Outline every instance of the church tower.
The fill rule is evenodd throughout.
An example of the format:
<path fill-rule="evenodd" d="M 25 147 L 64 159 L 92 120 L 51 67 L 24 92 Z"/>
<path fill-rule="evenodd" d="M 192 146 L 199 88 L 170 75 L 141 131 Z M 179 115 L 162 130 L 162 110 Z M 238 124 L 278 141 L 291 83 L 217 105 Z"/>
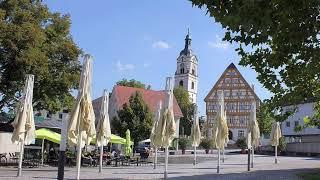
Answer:
<path fill-rule="evenodd" d="M 189 28 L 188 30 L 188 34 L 186 35 L 184 48 L 180 53 L 179 57 L 177 59 L 177 68 L 175 74 L 175 87 L 179 87 L 178 86 L 182 87 L 187 90 L 189 94 L 190 100 L 193 104 L 197 102 L 197 97 L 198 77 L 198 60 L 196 56 L 193 52 L 191 48 L 191 38 L 189 32 Z"/>

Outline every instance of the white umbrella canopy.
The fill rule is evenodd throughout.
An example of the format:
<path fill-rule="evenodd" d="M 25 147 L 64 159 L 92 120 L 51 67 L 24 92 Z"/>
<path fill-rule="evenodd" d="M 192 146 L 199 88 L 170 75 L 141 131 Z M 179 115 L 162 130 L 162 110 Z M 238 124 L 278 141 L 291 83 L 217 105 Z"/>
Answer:
<path fill-rule="evenodd" d="M 279 140 L 282 135 L 281 136 L 281 131 L 279 122 L 273 122 L 272 126 L 271 137 L 271 145 L 274 146 L 275 146 L 275 161 L 276 165 L 278 163 L 277 154 L 277 147 L 279 144 Z"/>
<path fill-rule="evenodd" d="M 32 101 L 33 97 L 34 75 L 27 75 L 26 77 L 23 95 L 18 104 L 16 110 L 16 116 L 12 124 L 14 128 L 13 134 L 11 139 L 13 143 L 17 144 L 22 141 L 24 141 L 24 144 L 27 145 L 31 144 L 32 140 L 33 142 L 36 136 L 35 131 L 34 115 Z"/>
<path fill-rule="evenodd" d="M 97 127 L 97 138 L 96 136 L 97 145 L 100 146 L 100 155 L 99 172 L 103 171 L 102 170 L 103 152 L 103 146 L 106 146 L 110 140 L 111 138 L 111 131 L 109 118 L 108 111 L 109 98 L 108 94 L 106 90 L 104 90 L 102 98 L 100 113 L 99 119 Z"/>
<path fill-rule="evenodd" d="M 219 110 L 217 111 L 216 120 L 213 129 L 213 141 L 214 147 L 216 147 L 218 149 L 224 149 L 225 146 L 228 141 L 229 141 L 228 136 L 228 129 L 226 117 L 226 113 L 224 109 L 224 101 L 223 92 L 221 92 L 219 98 Z"/>
<path fill-rule="evenodd" d="M 81 150 L 85 144 L 89 144 L 96 134 L 95 125 L 95 118 L 94 111 L 92 105 L 91 93 L 92 73 L 92 56 L 85 54 L 84 59 L 83 68 L 81 72 L 80 83 L 78 94 L 75 104 L 72 109 L 69 122 L 68 129 L 68 144 L 72 146 L 77 144 L 77 179 L 79 179 L 80 173 Z"/>
<path fill-rule="evenodd" d="M 165 147 L 165 148 L 169 147 L 173 139 L 175 138 L 176 134 L 176 126 L 174 118 L 173 109 L 173 88 L 172 79 L 173 78 L 169 77 L 166 80 L 166 95 L 163 109 L 161 115 L 161 116 L 157 124 L 157 126 L 155 132 L 156 140 L 159 136 L 159 142 L 158 140 L 154 141 L 156 143 L 157 147 Z"/>
<path fill-rule="evenodd" d="M 162 102 L 161 100 L 158 104 L 158 108 L 157 108 L 158 110 L 155 115 L 153 120 L 153 124 L 150 137 L 151 145 L 155 147 L 161 147 L 162 143 L 162 139 L 161 132 L 159 130 L 159 122 L 161 117 L 162 107 Z"/>
<path fill-rule="evenodd" d="M 196 157 L 196 147 L 198 147 L 200 143 L 201 139 L 201 133 L 199 125 L 199 121 L 197 111 L 198 113 L 197 109 L 198 110 L 197 106 L 195 106 L 194 115 L 194 121 L 191 129 L 191 133 L 192 145 L 194 148 L 194 160 L 193 164 L 196 165 L 197 162 Z"/>
<path fill-rule="evenodd" d="M 282 135 L 281 136 L 281 131 L 279 122 L 273 122 L 272 126 L 271 135 L 271 145 L 274 146 L 278 146 L 279 144 L 279 140 Z"/>
<path fill-rule="evenodd" d="M 201 139 L 201 133 L 199 123 L 199 121 L 197 113 L 197 105 L 195 108 L 194 118 L 194 122 L 191 129 L 191 130 L 192 146 L 194 147 L 198 147 L 200 143 Z"/>
<path fill-rule="evenodd" d="M 20 101 L 17 106 L 16 111 L 16 116 L 12 124 L 14 128 L 14 129 L 11 140 L 13 143 L 18 144 L 20 141 L 20 155 L 19 159 L 18 172 L 17 176 L 21 176 L 22 164 L 23 155 L 24 151 L 24 145 L 29 145 L 35 138 L 36 137 L 35 130 L 34 115 L 32 101 L 33 97 L 34 75 L 26 75 L 25 85 L 24 88 L 23 95 L 20 100 Z"/>
<path fill-rule="evenodd" d="M 258 123 L 256 117 L 256 102 L 253 102 L 251 106 L 250 119 L 248 125 L 248 129 L 251 133 L 251 145 L 255 147 L 259 146 L 260 132 Z"/>
<path fill-rule="evenodd" d="M 111 133 L 110 122 L 108 112 L 109 97 L 107 92 L 108 91 L 104 90 L 102 98 L 99 120 L 97 126 L 97 133 L 96 137 L 97 145 L 100 146 L 106 146 L 110 140 L 111 138 Z"/>
<path fill-rule="evenodd" d="M 92 73 L 92 57 L 87 54 L 84 57 L 84 65 L 81 73 L 80 82 L 78 93 L 75 105 L 73 107 L 70 116 L 69 124 L 68 129 L 68 141 L 69 145 L 76 145 L 78 142 L 78 137 L 80 131 L 82 136 L 81 147 L 84 147 L 85 144 L 89 144 L 91 140 L 95 137 L 96 132 L 95 127 L 95 118 L 94 111 L 92 105 L 91 93 Z"/>

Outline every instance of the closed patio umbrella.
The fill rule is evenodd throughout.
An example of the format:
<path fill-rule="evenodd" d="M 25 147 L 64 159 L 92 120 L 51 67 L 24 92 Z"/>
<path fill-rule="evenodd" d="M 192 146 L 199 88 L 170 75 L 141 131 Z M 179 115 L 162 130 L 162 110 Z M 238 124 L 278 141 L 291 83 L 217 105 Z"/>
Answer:
<path fill-rule="evenodd" d="M 251 136 L 251 138 L 247 138 L 251 140 L 252 155 L 251 160 L 251 166 L 253 169 L 254 153 L 254 149 L 259 146 L 260 132 L 258 123 L 256 117 L 256 103 L 254 100 L 251 105 L 250 118 L 248 124 L 248 131 Z"/>
<path fill-rule="evenodd" d="M 103 146 L 106 146 L 110 140 L 112 135 L 111 132 L 109 117 L 108 112 L 109 97 L 107 91 L 105 90 L 104 89 L 103 93 L 101 106 L 99 119 L 97 127 L 97 135 L 96 137 L 97 145 L 100 146 L 100 155 L 99 172 L 103 171 L 102 170 L 103 152 Z"/>
<path fill-rule="evenodd" d="M 282 135 L 281 136 L 281 131 L 279 122 L 273 122 L 272 126 L 271 137 L 271 145 L 274 146 L 275 146 L 275 161 L 276 165 L 278 163 L 277 156 L 277 147 L 279 144 L 279 139 L 280 139 Z"/>
<path fill-rule="evenodd" d="M 176 135 L 176 126 L 173 113 L 173 85 L 172 78 L 167 76 L 166 81 L 166 86 L 165 90 L 166 94 L 164 104 L 163 110 L 161 114 L 161 118 L 160 118 L 155 131 L 156 139 L 155 143 L 156 147 L 164 147 L 165 149 L 165 162 L 164 179 L 167 179 L 168 158 L 168 148 Z"/>
<path fill-rule="evenodd" d="M 24 145 L 29 145 L 34 140 L 36 136 L 35 132 L 34 115 L 32 101 L 33 97 L 34 75 L 27 74 L 26 77 L 25 84 L 22 97 L 17 105 L 16 112 L 16 116 L 12 124 L 14 128 L 14 130 L 12 136 L 11 141 L 16 144 L 20 143 L 20 152 L 18 170 L 17 176 L 21 176 L 22 170 L 22 165 L 24 150 Z"/>
<path fill-rule="evenodd" d="M 131 140 L 130 131 L 131 130 L 127 129 L 126 134 L 126 139 L 125 150 L 125 154 L 126 156 L 130 156 L 132 153 L 131 142 L 130 144 Z"/>
<path fill-rule="evenodd" d="M 92 60 L 91 56 L 86 54 L 84 57 L 84 63 L 82 71 L 81 70 L 80 84 L 77 97 L 74 105 L 70 114 L 70 118 L 68 128 L 68 145 L 77 145 L 77 179 L 79 179 L 80 175 L 81 154 L 81 150 L 84 145 L 90 143 L 91 139 L 95 137 L 96 132 L 95 127 L 95 117 L 92 105 L 91 93 L 92 71 Z"/>
<path fill-rule="evenodd" d="M 226 144 L 228 140 L 228 128 L 226 118 L 226 114 L 224 110 L 224 100 L 223 91 L 221 91 L 219 97 L 219 108 L 217 111 L 216 121 L 213 128 L 213 141 L 214 147 L 218 149 L 218 158 L 217 173 L 220 173 L 220 150 L 224 150 Z"/>
<path fill-rule="evenodd" d="M 197 113 L 198 108 L 196 107 L 198 106 L 195 106 L 194 115 L 194 120 L 191 131 L 192 145 L 194 148 L 194 163 L 192 164 L 196 165 L 196 148 L 199 146 L 201 138 L 201 134 L 199 125 L 199 121 Z"/>
<path fill-rule="evenodd" d="M 157 129 L 158 123 L 161 117 L 162 105 L 162 101 L 159 101 L 156 114 L 155 115 L 153 120 L 153 124 L 150 137 L 151 144 L 154 148 L 155 153 L 154 164 L 154 169 L 156 169 L 157 159 L 157 148 L 161 146 L 161 137 L 157 137 L 156 135 L 156 131 Z"/>

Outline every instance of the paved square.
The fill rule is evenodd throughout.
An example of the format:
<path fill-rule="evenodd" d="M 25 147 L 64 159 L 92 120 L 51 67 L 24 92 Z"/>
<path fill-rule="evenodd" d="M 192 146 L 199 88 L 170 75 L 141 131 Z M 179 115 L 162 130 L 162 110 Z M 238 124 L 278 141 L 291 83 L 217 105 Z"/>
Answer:
<path fill-rule="evenodd" d="M 216 167 L 217 163 L 216 158 L 216 154 L 199 154 L 199 164 L 195 165 L 192 165 L 192 155 L 184 155 L 170 156 L 171 160 L 177 162 L 169 164 L 168 168 L 169 172 L 169 179 L 190 179 L 232 179 L 241 180 L 248 179 L 252 180 L 256 179 L 267 180 L 286 179 L 291 180 L 300 179 L 294 174 L 307 171 L 312 171 L 316 168 L 320 168 L 320 158 L 304 157 L 279 157 L 279 164 L 274 164 L 274 157 L 270 156 L 258 155 L 255 156 L 255 166 L 251 172 L 247 172 L 247 155 L 231 154 L 226 155 L 225 163 L 221 163 L 221 174 L 216 174 Z M 131 166 L 109 167 L 104 167 L 102 173 L 98 173 L 98 167 L 85 167 L 81 168 L 81 179 L 163 179 L 163 165 L 162 163 L 154 170 L 152 164 L 144 166 Z M 57 167 L 26 168 L 23 169 L 23 177 L 16 178 L 16 168 L 12 167 L 0 167 L 0 179 L 38 179 L 56 179 L 57 175 Z M 65 179 L 74 179 L 76 175 L 76 168 L 70 168 L 66 167 L 65 172 Z M 175 161 L 176 158 L 182 161 Z"/>

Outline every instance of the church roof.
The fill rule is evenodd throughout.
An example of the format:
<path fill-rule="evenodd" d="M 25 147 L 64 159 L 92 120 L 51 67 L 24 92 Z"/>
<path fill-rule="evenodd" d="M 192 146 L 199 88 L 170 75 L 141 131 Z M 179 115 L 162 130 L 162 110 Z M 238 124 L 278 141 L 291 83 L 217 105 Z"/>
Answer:
<path fill-rule="evenodd" d="M 164 102 L 165 96 L 165 91 L 163 90 L 157 91 L 138 88 L 129 87 L 117 85 L 113 88 L 114 97 L 115 95 L 117 109 L 121 109 L 124 104 L 129 102 L 129 100 L 130 96 L 134 94 L 136 91 L 140 92 L 142 96 L 144 101 L 148 106 L 152 112 L 156 112 L 159 101 L 162 100 L 162 102 Z M 175 97 L 174 96 L 173 102 L 173 106 L 174 116 L 179 118 L 184 116 L 183 115 Z M 101 101 L 101 97 L 97 98 L 97 99 L 93 100 L 93 106 L 95 110 L 95 112 L 99 112 L 100 105 Z"/>
<path fill-rule="evenodd" d="M 191 39 L 189 31 L 189 28 L 188 30 L 188 34 L 186 36 L 185 41 L 185 45 L 184 49 L 180 52 L 180 55 L 184 55 L 189 56 L 193 54 L 191 47 Z"/>

